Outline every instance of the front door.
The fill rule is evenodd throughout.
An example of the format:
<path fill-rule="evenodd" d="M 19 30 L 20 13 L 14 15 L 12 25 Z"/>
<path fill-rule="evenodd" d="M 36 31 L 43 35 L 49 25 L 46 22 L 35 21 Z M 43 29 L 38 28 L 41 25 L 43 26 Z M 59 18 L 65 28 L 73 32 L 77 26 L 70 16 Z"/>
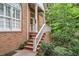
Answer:
<path fill-rule="evenodd" d="M 35 14 L 31 13 L 31 18 L 30 22 L 31 28 L 31 32 L 35 32 L 36 30 L 36 23 L 35 18 Z"/>

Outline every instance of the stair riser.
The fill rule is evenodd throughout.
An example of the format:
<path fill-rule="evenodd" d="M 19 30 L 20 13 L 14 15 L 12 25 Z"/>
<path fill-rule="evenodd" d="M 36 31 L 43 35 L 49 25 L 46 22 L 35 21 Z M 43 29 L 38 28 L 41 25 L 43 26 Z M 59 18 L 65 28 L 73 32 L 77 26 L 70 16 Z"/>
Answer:
<path fill-rule="evenodd" d="M 27 48 L 24 49 L 33 51 L 33 49 Z M 37 51 L 41 50 L 39 49 L 35 50 Z"/>
<path fill-rule="evenodd" d="M 28 37 L 36 37 L 36 35 L 31 35 Z"/>
<path fill-rule="evenodd" d="M 23 49 L 30 50 L 34 50 L 30 48 L 25 48 Z"/>
<path fill-rule="evenodd" d="M 29 35 L 29 37 L 36 37 L 36 35 Z"/>
<path fill-rule="evenodd" d="M 30 39 L 35 39 L 35 37 L 30 37 Z"/>
<path fill-rule="evenodd" d="M 30 39 L 35 39 L 35 37 L 30 37 Z"/>
<path fill-rule="evenodd" d="M 36 36 L 38 34 L 30 34 L 30 36 Z"/>
<path fill-rule="evenodd" d="M 27 44 L 33 44 L 33 40 L 28 40 Z M 42 43 L 42 39 L 39 43 L 40 45 Z"/>
<path fill-rule="evenodd" d="M 32 46 L 33 48 L 33 44 L 27 44 L 27 46 Z M 40 47 L 42 45 L 40 44 L 37 46 Z"/>

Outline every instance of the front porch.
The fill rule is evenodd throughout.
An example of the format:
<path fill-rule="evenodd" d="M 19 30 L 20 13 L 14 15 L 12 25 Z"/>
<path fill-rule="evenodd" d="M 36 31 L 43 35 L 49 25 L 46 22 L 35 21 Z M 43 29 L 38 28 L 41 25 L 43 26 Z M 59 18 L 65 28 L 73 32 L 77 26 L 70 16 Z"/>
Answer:
<path fill-rule="evenodd" d="M 28 35 L 28 39 L 26 45 L 24 46 L 23 50 L 19 51 L 15 54 L 13 56 L 20 56 L 21 55 L 21 56 L 25 56 L 26 55 L 26 56 L 31 56 L 31 55 L 34 56 L 34 55 L 37 55 L 38 52 L 41 48 L 40 47 L 41 47 L 42 40 L 46 39 L 44 37 L 46 32 L 50 31 L 49 28 L 47 28 L 47 25 L 45 24 L 45 15 L 44 15 L 44 10 L 40 8 L 38 4 L 28 4 L 29 10 L 27 10 L 27 14 L 29 14 L 28 16 L 30 17 L 28 19 L 29 20 L 29 23 L 28 25 L 27 28 L 30 28 L 28 29 L 28 33 L 29 35 Z M 30 11 L 29 11 L 30 10 Z"/>

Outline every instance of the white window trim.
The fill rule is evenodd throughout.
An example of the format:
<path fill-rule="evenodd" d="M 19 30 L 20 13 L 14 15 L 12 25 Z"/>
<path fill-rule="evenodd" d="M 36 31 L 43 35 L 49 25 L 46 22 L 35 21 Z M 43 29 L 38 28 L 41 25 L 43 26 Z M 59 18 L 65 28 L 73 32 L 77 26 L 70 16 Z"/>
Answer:
<path fill-rule="evenodd" d="M 11 13 L 11 17 L 7 16 L 4 16 L 7 14 L 5 13 L 6 7 L 5 8 L 6 4 L 4 4 L 4 15 L 0 15 L 0 17 L 3 17 L 4 19 L 4 28 L 0 28 L 0 32 L 8 32 L 6 31 L 11 32 L 15 31 L 13 32 L 17 31 L 15 32 L 20 31 L 21 31 L 21 6 L 20 9 L 17 9 L 13 6 L 11 6 L 11 11 L 10 9 Z M 20 27 L 18 28 L 14 28 L 10 29 L 6 28 L 6 18 L 11 18 L 11 20 L 15 19 L 16 20 L 20 20 Z M 12 13 L 13 11 L 12 10 L 14 7 L 15 9 L 20 11 L 20 19 L 18 19 L 16 18 L 16 14 L 15 12 L 15 17 L 14 19 Z M 3 3 L 2 2 L 2 4 L 3 4 Z"/>

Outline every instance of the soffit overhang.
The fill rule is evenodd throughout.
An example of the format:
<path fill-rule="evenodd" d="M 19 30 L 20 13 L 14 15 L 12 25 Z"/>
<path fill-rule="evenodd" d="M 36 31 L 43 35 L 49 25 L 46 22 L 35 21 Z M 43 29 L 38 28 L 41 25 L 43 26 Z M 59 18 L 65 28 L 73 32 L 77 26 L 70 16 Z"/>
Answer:
<path fill-rule="evenodd" d="M 42 4 L 37 4 L 38 6 L 38 12 L 44 12 L 44 8 Z M 33 10 L 35 11 L 35 7 L 36 3 L 29 3 L 29 7 Z"/>

